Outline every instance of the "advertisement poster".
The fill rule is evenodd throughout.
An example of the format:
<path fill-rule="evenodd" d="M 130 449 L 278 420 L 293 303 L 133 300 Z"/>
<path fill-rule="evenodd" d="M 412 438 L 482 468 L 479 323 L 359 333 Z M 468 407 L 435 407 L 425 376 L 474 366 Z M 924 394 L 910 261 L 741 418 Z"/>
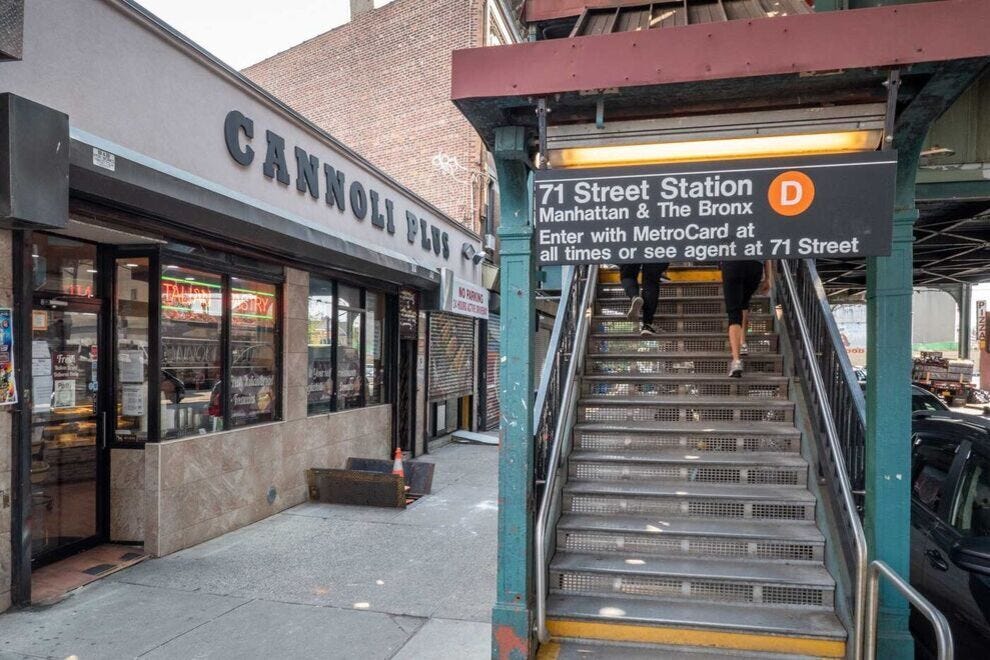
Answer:
<path fill-rule="evenodd" d="M 0 308 L 0 406 L 16 404 L 17 400 L 17 393 L 14 368 L 14 335 L 12 313 L 11 308 Z"/>

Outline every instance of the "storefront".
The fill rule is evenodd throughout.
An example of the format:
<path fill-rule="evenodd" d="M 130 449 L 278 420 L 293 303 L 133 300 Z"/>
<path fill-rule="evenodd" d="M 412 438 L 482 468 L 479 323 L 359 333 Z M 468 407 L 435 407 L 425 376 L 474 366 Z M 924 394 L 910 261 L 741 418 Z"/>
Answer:
<path fill-rule="evenodd" d="M 236 73 L 126 0 L 37 3 L 25 7 L 23 60 L 0 63 L 0 314 L 10 309 L 5 335 L 8 392 L 0 404 L 0 607 L 29 602 L 31 569 L 104 541 L 141 544 L 149 554 L 164 555 L 242 526 L 306 500 L 305 469 L 341 466 L 348 456 L 387 457 L 395 446 L 420 452 L 431 433 L 426 361 L 432 310 L 441 310 L 441 269 L 472 287 L 481 281 L 480 266 L 467 256 L 478 249 L 478 238 Z M 476 391 L 457 384 L 456 394 L 476 399 Z M 476 352 L 464 357 L 477 374 Z"/>

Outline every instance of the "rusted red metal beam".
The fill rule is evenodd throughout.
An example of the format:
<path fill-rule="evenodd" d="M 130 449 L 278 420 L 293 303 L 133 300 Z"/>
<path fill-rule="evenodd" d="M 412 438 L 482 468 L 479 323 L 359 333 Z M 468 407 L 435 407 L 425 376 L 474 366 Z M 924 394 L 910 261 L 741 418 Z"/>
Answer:
<path fill-rule="evenodd" d="M 892 66 L 990 56 L 990 41 L 985 30 L 990 23 L 990 0 L 944 0 L 935 2 L 762 19 L 732 21 L 460 50 L 453 52 L 452 100 L 509 96 L 542 95 L 589 90 L 774 75 Z"/>

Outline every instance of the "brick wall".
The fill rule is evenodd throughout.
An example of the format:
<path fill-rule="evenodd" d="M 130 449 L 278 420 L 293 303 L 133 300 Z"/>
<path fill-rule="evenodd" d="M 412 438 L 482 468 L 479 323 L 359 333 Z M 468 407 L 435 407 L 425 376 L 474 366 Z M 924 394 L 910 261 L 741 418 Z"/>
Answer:
<path fill-rule="evenodd" d="M 454 158 L 462 165 L 476 171 L 483 168 L 481 140 L 450 101 L 451 51 L 482 44 L 485 0 L 395 0 L 388 5 L 359 15 L 348 23 L 245 69 L 246 75 L 454 219 L 477 231 L 480 182 L 473 183 L 464 171 L 454 178 L 436 168 L 432 160 L 438 152 Z"/>

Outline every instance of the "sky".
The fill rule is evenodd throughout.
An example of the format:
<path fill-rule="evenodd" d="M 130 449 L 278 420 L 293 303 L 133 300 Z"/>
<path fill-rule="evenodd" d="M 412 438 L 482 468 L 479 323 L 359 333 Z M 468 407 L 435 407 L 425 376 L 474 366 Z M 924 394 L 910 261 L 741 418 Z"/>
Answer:
<path fill-rule="evenodd" d="M 232 67 L 239 70 L 349 21 L 350 4 L 347 0 L 136 0 L 145 8 Z M 375 0 L 376 7 L 389 1 Z"/>

